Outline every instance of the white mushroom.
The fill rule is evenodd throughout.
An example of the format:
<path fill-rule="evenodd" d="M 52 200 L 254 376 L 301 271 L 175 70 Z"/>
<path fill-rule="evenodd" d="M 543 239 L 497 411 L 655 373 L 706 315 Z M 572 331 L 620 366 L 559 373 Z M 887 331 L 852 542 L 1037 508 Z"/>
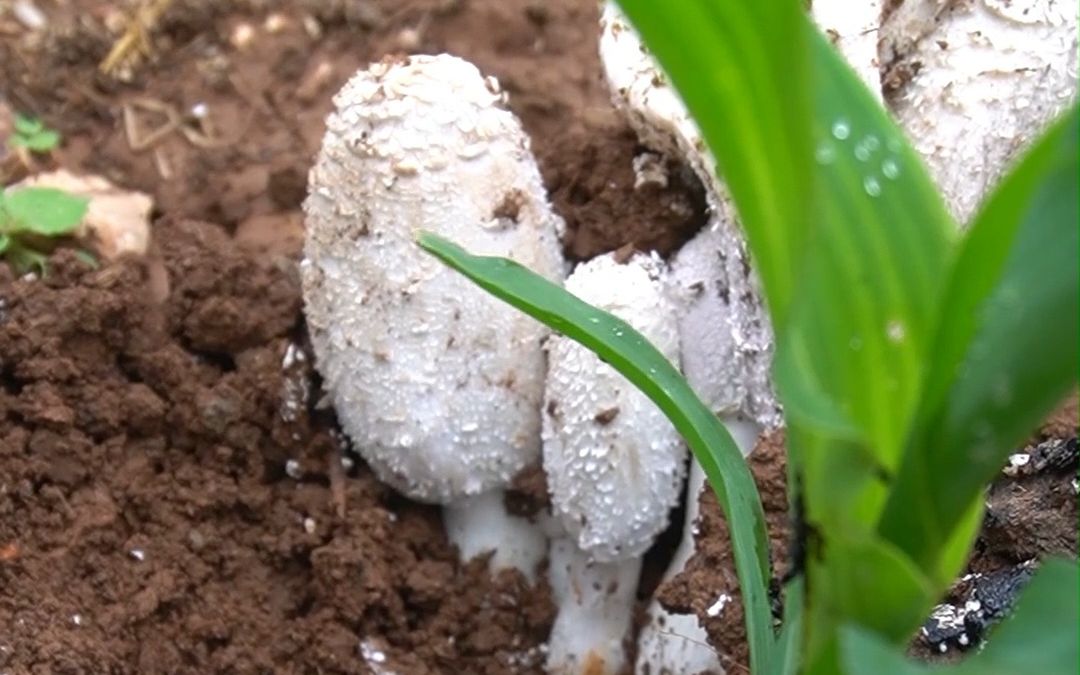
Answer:
<path fill-rule="evenodd" d="M 544 467 L 547 474 L 553 513 L 566 532 L 566 538 L 553 542 L 550 564 L 552 584 L 560 604 L 549 647 L 548 671 L 556 673 L 617 673 L 624 666 L 623 642 L 628 636 L 642 555 L 668 523 L 670 511 L 679 499 L 687 451 L 675 429 L 655 404 L 609 365 L 577 343 L 558 335 L 549 339 L 549 366 L 544 419 Z M 623 264 L 609 253 L 579 266 L 565 283 L 568 290 L 590 304 L 615 314 L 639 331 L 669 359 L 678 362 L 675 304 L 669 295 L 664 264 L 658 257 L 638 254 Z"/>
<path fill-rule="evenodd" d="M 643 143 L 655 150 L 685 158 L 704 184 L 711 213 L 707 226 L 680 250 L 672 262 L 672 277 L 680 296 L 678 327 L 683 372 L 696 392 L 725 422 L 745 455 L 754 445 L 761 427 L 779 427 L 783 418 L 771 381 L 770 371 L 774 346 L 771 326 L 756 277 L 750 264 L 746 243 L 725 190 L 717 178 L 715 160 L 707 151 L 699 130 L 680 99 L 629 24 L 612 3 L 606 3 L 601 20 L 600 55 L 616 106 L 624 111 Z M 722 672 L 722 667 L 697 616 L 671 614 L 654 599 L 647 611 L 647 620 L 639 637 L 636 673 Z M 694 526 L 698 513 L 699 493 L 706 485 L 699 463 L 691 461 L 686 519 L 681 544 L 664 577 L 667 581 L 682 571 L 694 551 Z"/>
<path fill-rule="evenodd" d="M 883 7 L 880 0 L 812 0 L 811 11 L 814 20 L 841 53 L 876 98 L 881 99 L 881 82 L 877 48 Z"/>
<path fill-rule="evenodd" d="M 502 509 L 501 489 L 540 454 L 540 408 L 544 378 L 543 329 L 538 323 L 493 298 L 418 249 L 413 240 L 422 229 L 437 232 L 478 253 L 510 257 L 556 281 L 565 274 L 558 241 L 564 223 L 550 210 L 526 136 L 505 105 L 498 83 L 461 59 L 445 56 L 421 56 L 376 64 L 354 76 L 337 95 L 317 163 L 310 173 L 303 281 L 306 314 L 319 369 L 344 431 L 380 479 L 416 500 L 449 505 L 447 529 L 466 557 L 495 547 L 495 566 L 519 566 L 528 574 L 546 546 L 542 535 L 523 520 L 512 518 Z"/>
<path fill-rule="evenodd" d="M 973 0 L 965 2 L 944 2 L 940 0 L 907 0 L 888 16 L 881 28 L 880 59 L 886 70 L 886 87 L 893 89 L 889 99 L 897 119 L 912 139 L 958 221 L 966 224 L 1013 159 L 1059 114 L 1077 98 L 1078 20 L 1080 5 L 1076 0 Z"/>

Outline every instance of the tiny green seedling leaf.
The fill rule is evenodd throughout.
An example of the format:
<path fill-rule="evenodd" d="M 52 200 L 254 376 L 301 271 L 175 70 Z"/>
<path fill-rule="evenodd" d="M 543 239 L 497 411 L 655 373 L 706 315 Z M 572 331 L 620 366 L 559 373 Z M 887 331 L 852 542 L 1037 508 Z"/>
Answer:
<path fill-rule="evenodd" d="M 40 120 L 21 115 L 17 115 L 14 122 L 14 131 L 7 141 L 12 148 L 25 148 L 34 152 L 45 153 L 49 152 L 57 147 L 60 141 L 60 134 L 56 131 L 48 128 Z"/>
<path fill-rule="evenodd" d="M 423 249 L 488 292 L 590 349 L 648 396 L 660 408 L 687 441 L 701 465 L 724 510 L 734 545 L 734 556 L 744 604 L 747 633 L 755 672 L 764 672 L 774 641 L 766 581 L 769 577 L 768 550 L 762 506 L 752 475 L 735 443 L 714 413 L 700 401 L 675 367 L 639 333 L 622 320 L 585 303 L 557 285 L 507 259 L 471 255 L 458 246 L 431 233 L 422 233 L 417 240 Z"/>
<path fill-rule="evenodd" d="M 64 236 L 73 233 L 85 216 L 89 202 L 87 198 L 75 196 L 58 189 L 31 187 L 20 189 L 6 193 L 0 206 L 3 212 L 4 228 L 8 233 L 31 233 L 48 237 Z"/>

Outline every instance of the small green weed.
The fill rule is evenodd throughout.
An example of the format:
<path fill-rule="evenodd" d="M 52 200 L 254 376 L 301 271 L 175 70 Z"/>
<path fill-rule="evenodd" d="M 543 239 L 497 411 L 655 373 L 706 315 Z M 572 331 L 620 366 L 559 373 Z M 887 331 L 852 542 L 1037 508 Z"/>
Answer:
<path fill-rule="evenodd" d="M 56 188 L 29 187 L 0 192 L 0 253 L 19 274 L 35 270 L 41 273 L 45 272 L 46 251 L 50 250 L 52 241 L 73 234 L 85 215 L 88 207 L 88 199 L 74 196 Z"/>
<path fill-rule="evenodd" d="M 23 115 L 15 115 L 14 130 L 7 140 L 7 144 L 14 149 L 23 149 L 42 154 L 51 152 L 59 145 L 61 138 L 60 133 L 47 127 L 41 120 Z"/>

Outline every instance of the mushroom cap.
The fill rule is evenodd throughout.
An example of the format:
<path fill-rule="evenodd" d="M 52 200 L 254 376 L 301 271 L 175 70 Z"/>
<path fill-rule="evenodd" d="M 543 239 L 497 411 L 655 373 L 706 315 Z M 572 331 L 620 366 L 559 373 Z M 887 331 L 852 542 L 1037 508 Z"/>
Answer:
<path fill-rule="evenodd" d="M 613 2 L 606 2 L 601 19 L 600 54 L 616 106 L 624 111 L 643 143 L 663 152 L 684 157 L 705 187 L 711 213 L 708 225 L 679 251 L 671 263 L 672 281 L 676 289 L 683 372 L 696 392 L 716 413 L 745 416 L 770 429 L 782 424 L 782 412 L 769 374 L 774 351 L 772 327 L 757 277 L 753 271 L 746 242 L 729 196 L 717 177 L 715 160 L 707 148 L 696 124 L 631 25 Z"/>
<path fill-rule="evenodd" d="M 859 77 L 880 102 L 882 95 L 880 71 L 878 64 L 878 35 L 883 7 L 882 0 L 860 0 L 856 3 L 849 0 L 815 0 L 811 6 L 811 12 L 816 23 L 841 53 Z"/>
<path fill-rule="evenodd" d="M 679 499 L 687 451 L 675 429 L 656 405 L 610 366 L 580 345 L 562 336 L 553 336 L 548 342 L 549 368 L 544 410 L 544 461 L 554 514 L 579 547 L 601 563 L 623 560 L 642 554 L 668 523 L 669 511 Z M 677 363 L 679 353 L 675 305 L 669 297 L 663 263 L 658 258 L 638 254 L 622 265 L 609 253 L 577 267 L 566 283 L 567 289 L 581 299 L 618 316 L 642 333 L 669 359 Z"/>
<path fill-rule="evenodd" d="M 502 486 L 539 455 L 545 328 L 484 292 L 422 251 L 414 244 L 417 233 L 429 229 L 477 253 L 510 257 L 555 281 L 565 274 L 558 239 L 564 224 L 550 209 L 525 133 L 505 105 L 498 84 L 461 59 L 441 54 L 379 63 L 355 75 L 336 96 L 304 206 L 307 230 L 302 275 L 306 315 L 319 370 L 345 433 L 381 479 L 416 500 L 444 503 Z"/>
<path fill-rule="evenodd" d="M 926 162 L 957 221 L 966 224 L 1013 159 L 1056 117 L 1076 100 L 1078 59 L 1078 13 L 1076 0 L 979 0 L 947 3 L 908 0 L 886 18 L 881 28 L 880 59 L 888 68 L 886 83 L 895 89 L 889 99 L 896 117 Z"/>

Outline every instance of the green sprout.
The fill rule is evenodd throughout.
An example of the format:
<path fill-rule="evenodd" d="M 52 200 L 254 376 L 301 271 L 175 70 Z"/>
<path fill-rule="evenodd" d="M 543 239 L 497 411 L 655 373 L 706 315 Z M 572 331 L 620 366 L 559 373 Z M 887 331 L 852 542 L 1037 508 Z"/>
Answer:
<path fill-rule="evenodd" d="M 35 270 L 43 274 L 45 270 L 46 253 L 51 247 L 50 242 L 73 234 L 85 216 L 88 206 L 88 199 L 72 195 L 55 188 L 28 187 L 0 192 L 0 253 L 19 274 Z"/>
<path fill-rule="evenodd" d="M 1080 593 L 1076 563 L 1046 560 L 1019 602 L 1013 617 L 993 633 L 988 647 L 959 666 L 932 668 L 905 660 L 904 646 L 963 568 L 981 524 L 985 491 L 1011 452 L 1078 382 L 1078 230 L 1080 122 L 1075 106 L 1042 136 L 1004 178 L 963 236 L 906 137 L 809 20 L 798 1 L 748 2 L 621 0 L 621 5 L 682 96 L 709 145 L 738 210 L 768 303 L 778 348 L 773 373 L 785 411 L 792 487 L 812 536 L 805 565 L 784 587 L 785 618 L 777 634 L 767 601 L 768 565 L 760 500 L 731 438 L 670 365 L 636 331 L 509 260 L 477 257 L 429 233 L 420 236 L 420 246 L 491 293 L 591 349 L 650 397 L 682 433 L 704 469 L 728 519 L 744 606 L 752 672 L 773 674 L 1076 673 L 1080 667 Z M 872 138 L 889 152 L 888 169 L 874 175 L 847 152 L 828 152 L 850 139 Z"/>
<path fill-rule="evenodd" d="M 14 121 L 14 130 L 7 140 L 9 147 L 16 149 L 24 149 L 38 153 L 49 153 L 59 145 L 61 138 L 60 133 L 47 127 L 41 120 L 23 115 L 16 115 Z"/>

